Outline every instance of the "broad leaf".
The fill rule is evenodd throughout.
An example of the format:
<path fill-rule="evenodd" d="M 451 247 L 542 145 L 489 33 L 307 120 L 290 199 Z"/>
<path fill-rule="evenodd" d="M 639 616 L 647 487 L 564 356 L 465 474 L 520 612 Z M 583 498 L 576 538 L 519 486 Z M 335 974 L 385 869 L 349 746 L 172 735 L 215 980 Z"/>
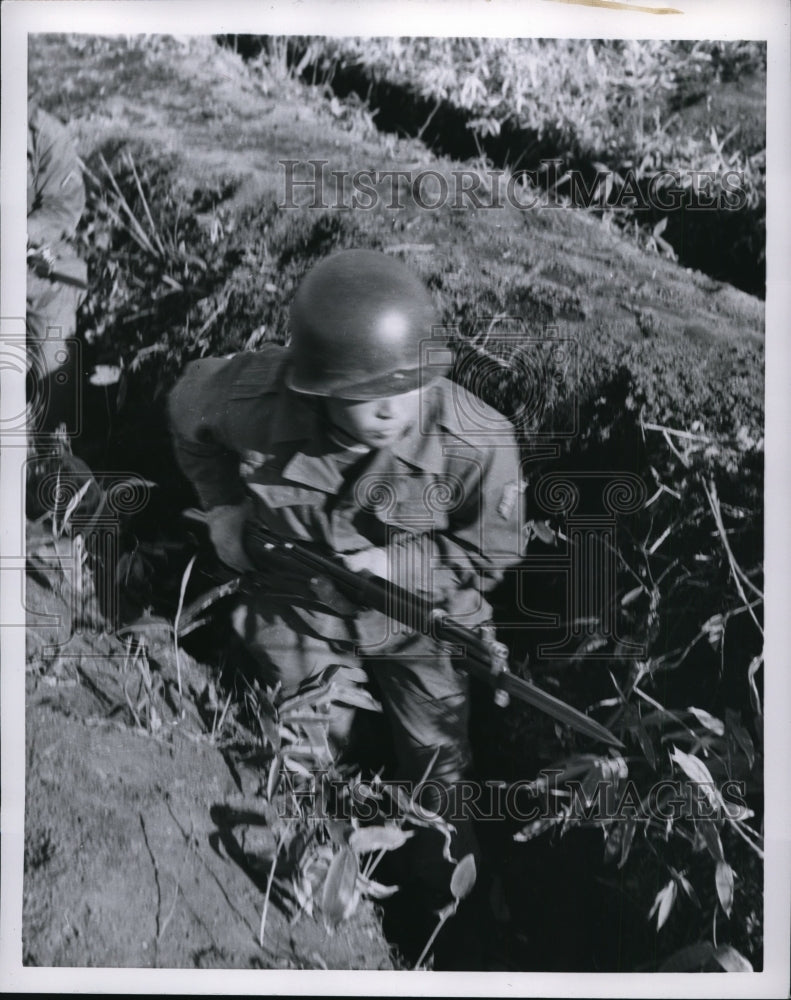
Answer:
<path fill-rule="evenodd" d="M 634 601 L 639 595 L 645 591 L 645 587 L 641 584 L 628 592 L 621 598 L 621 604 L 624 608 Z"/>
<path fill-rule="evenodd" d="M 372 826 L 359 828 L 353 832 L 349 838 L 349 845 L 359 854 L 382 850 L 393 850 L 399 848 L 414 835 L 414 831 L 406 831 L 395 825 L 388 826 Z"/>
<path fill-rule="evenodd" d="M 685 753 L 674 746 L 673 751 L 670 755 L 691 781 L 701 786 L 706 797 L 710 804 L 716 808 L 719 803 L 719 795 L 716 789 L 713 777 L 704 763 L 694 755 Z"/>
<path fill-rule="evenodd" d="M 385 885 L 360 874 L 358 878 L 358 889 L 365 895 L 369 896 L 374 899 L 386 899 L 399 891 L 399 885 Z"/>
<path fill-rule="evenodd" d="M 726 709 L 726 730 L 728 737 L 729 743 L 734 744 L 740 748 L 746 756 L 749 768 L 753 768 L 755 761 L 755 750 L 753 741 L 747 729 L 741 724 L 738 714 L 731 709 Z"/>
<path fill-rule="evenodd" d="M 698 819 L 695 824 L 697 830 L 700 834 L 709 852 L 714 860 L 718 862 L 724 860 L 724 856 L 722 844 L 720 836 L 715 824 L 712 820 Z"/>
<path fill-rule="evenodd" d="M 513 838 L 515 842 L 526 842 L 538 836 L 547 830 L 561 822 L 562 817 L 552 817 L 540 818 L 530 822 L 515 834 Z"/>
<path fill-rule="evenodd" d="M 763 654 L 759 654 L 751 660 L 747 674 L 750 687 L 750 695 L 754 710 L 760 715 L 763 715 L 760 695 L 755 678 L 756 675 L 763 662 Z"/>
<path fill-rule="evenodd" d="M 360 873 L 356 853 L 346 845 L 335 855 L 330 864 L 324 884 L 322 899 L 322 909 L 324 921 L 328 930 L 332 931 L 355 910 L 359 899 L 357 881 Z"/>
<path fill-rule="evenodd" d="M 381 713 L 383 709 L 381 703 L 374 698 L 371 693 L 363 688 L 351 685 L 343 685 L 337 682 L 334 686 L 333 702 L 350 706 L 373 712 Z"/>
<path fill-rule="evenodd" d="M 267 801 L 272 802 L 277 788 L 280 776 L 280 758 L 276 755 L 272 760 L 269 770 L 267 781 L 267 786 L 266 795 Z"/>
<path fill-rule="evenodd" d="M 750 972 L 754 971 L 752 965 L 741 953 L 731 946 L 726 944 L 717 948 L 713 956 L 720 966 L 727 972 Z"/>
<path fill-rule="evenodd" d="M 543 543 L 549 545 L 556 544 L 556 538 L 555 534 L 546 521 L 532 521 L 532 529 L 536 537 Z"/>
<path fill-rule="evenodd" d="M 474 856 L 471 853 L 464 856 L 455 867 L 451 878 L 450 887 L 451 892 L 456 900 L 462 900 L 471 892 L 475 884 L 477 876 L 477 870 Z"/>
<path fill-rule="evenodd" d="M 642 722 L 638 722 L 635 728 L 636 735 L 643 753 L 652 769 L 656 771 L 658 763 L 657 755 L 653 743 L 647 730 Z"/>
<path fill-rule="evenodd" d="M 715 875 L 715 881 L 719 900 L 723 910 L 728 917 L 731 917 L 734 895 L 734 879 L 733 870 L 727 862 L 723 860 L 717 863 Z"/>
<path fill-rule="evenodd" d="M 657 894 L 647 918 L 651 919 L 656 912 L 657 915 L 657 932 L 661 929 L 669 916 L 677 897 L 677 886 L 675 880 L 671 879 Z"/>
<path fill-rule="evenodd" d="M 688 711 L 692 713 L 704 727 L 720 736 L 724 735 L 725 729 L 724 723 L 719 719 L 702 709 L 690 706 Z"/>

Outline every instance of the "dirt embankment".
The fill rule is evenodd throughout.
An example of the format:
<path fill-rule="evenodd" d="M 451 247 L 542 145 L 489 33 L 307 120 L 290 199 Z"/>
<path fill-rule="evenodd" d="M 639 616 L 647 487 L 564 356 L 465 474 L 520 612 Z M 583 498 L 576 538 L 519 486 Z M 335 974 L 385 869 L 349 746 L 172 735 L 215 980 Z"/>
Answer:
<path fill-rule="evenodd" d="M 151 632 L 143 655 L 128 642 L 103 630 L 87 578 L 81 616 L 75 620 L 74 582 L 51 565 L 57 559 L 51 539 L 32 527 L 28 547 L 34 565 L 27 584 L 28 610 L 26 744 L 26 815 L 23 953 L 25 964 L 43 966 L 215 968 L 392 968 L 390 951 L 370 903 L 328 937 L 318 913 L 291 921 L 278 906 L 269 907 L 263 946 L 259 940 L 263 899 L 275 844 L 276 808 L 259 795 L 260 772 L 231 759 L 216 725 L 221 712 L 206 711 L 206 700 L 217 672 L 180 651 L 177 671 L 173 644 L 160 630 Z M 65 566 L 71 559 L 72 545 L 62 538 L 58 553 Z"/>

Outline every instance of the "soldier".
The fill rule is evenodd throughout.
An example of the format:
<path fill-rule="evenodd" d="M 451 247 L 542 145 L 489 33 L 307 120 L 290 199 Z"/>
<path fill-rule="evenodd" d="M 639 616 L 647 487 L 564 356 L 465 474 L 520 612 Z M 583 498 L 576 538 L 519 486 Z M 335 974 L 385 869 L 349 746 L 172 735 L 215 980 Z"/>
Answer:
<path fill-rule="evenodd" d="M 437 319 L 429 293 L 405 266 L 382 253 L 350 249 L 331 256 L 308 272 L 291 304 L 291 346 L 264 345 L 258 352 L 192 362 L 170 396 L 169 409 L 177 460 L 206 508 L 212 541 L 221 560 L 240 571 L 250 566 L 243 542 L 244 524 L 257 517 L 278 534 L 330 548 L 350 569 L 372 573 L 429 599 L 467 625 L 486 621 L 492 611 L 483 595 L 520 556 L 518 503 L 519 457 L 510 422 L 443 376 L 448 365 L 427 372 L 421 365 L 421 342 L 430 342 Z M 469 774 L 468 680 L 430 636 L 397 630 L 378 612 L 339 607 L 322 581 L 314 581 L 313 593 L 295 580 L 277 578 L 260 598 L 241 600 L 232 620 L 270 683 L 279 680 L 286 695 L 330 664 L 339 664 L 343 683 L 349 686 L 374 681 L 389 723 L 401 778 L 418 783 L 436 753 L 430 776 L 439 792 L 425 807 L 455 809 L 458 783 Z M 447 892 L 449 871 L 437 851 L 415 850 L 414 877 Z M 340 703 L 332 708 L 332 737 L 339 748 L 348 735 L 353 709 Z M 470 824 L 456 819 L 455 858 L 476 850 Z M 475 442 L 467 424 L 472 413 L 478 429 L 484 424 L 488 443 Z"/>
<path fill-rule="evenodd" d="M 77 373 L 74 355 L 67 340 L 75 335 L 77 310 L 85 293 L 87 269 L 68 242 L 74 235 L 85 205 L 85 192 L 78 156 L 64 126 L 32 100 L 28 104 L 27 184 L 27 256 L 28 264 L 26 325 L 33 377 L 38 383 L 35 387 L 45 411 L 31 413 L 34 431 L 50 431 L 73 415 Z"/>

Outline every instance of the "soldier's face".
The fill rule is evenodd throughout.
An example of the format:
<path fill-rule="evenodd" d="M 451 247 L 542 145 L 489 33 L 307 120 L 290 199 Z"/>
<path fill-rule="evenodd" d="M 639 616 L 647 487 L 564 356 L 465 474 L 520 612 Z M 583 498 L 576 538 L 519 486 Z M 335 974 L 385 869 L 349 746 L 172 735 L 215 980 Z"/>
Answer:
<path fill-rule="evenodd" d="M 420 401 L 422 389 L 418 388 L 410 392 L 364 401 L 333 398 L 327 399 L 327 410 L 330 421 L 353 438 L 373 448 L 383 448 L 398 439 L 407 427 L 418 420 Z"/>

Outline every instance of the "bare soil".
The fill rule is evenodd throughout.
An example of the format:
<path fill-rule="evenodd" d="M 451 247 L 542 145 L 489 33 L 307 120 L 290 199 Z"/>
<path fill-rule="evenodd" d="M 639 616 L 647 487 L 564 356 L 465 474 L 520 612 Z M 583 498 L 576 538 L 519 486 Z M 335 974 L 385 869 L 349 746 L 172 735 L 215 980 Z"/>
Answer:
<path fill-rule="evenodd" d="M 183 651 L 179 653 L 184 701 L 179 701 L 173 643 L 152 633 L 146 659 L 160 696 L 147 700 L 140 670 L 121 638 L 103 631 L 98 615 L 72 628 L 74 588 L 56 569 L 45 577 L 35 568 L 27 581 L 28 647 L 26 731 L 26 817 L 23 944 L 25 964 L 41 966 L 339 969 L 392 968 L 390 953 L 374 909 L 367 903 L 330 937 L 317 913 L 291 922 L 275 904 L 269 907 L 263 948 L 259 943 L 262 904 L 274 843 L 272 810 L 258 794 L 259 776 L 255 769 L 235 766 L 204 723 L 198 708 L 212 673 Z M 57 559 L 52 541 L 33 527 L 28 541 L 34 564 Z M 71 553 L 67 538 L 59 546 L 64 564 Z M 61 624 L 40 624 L 42 616 L 53 616 Z"/>

